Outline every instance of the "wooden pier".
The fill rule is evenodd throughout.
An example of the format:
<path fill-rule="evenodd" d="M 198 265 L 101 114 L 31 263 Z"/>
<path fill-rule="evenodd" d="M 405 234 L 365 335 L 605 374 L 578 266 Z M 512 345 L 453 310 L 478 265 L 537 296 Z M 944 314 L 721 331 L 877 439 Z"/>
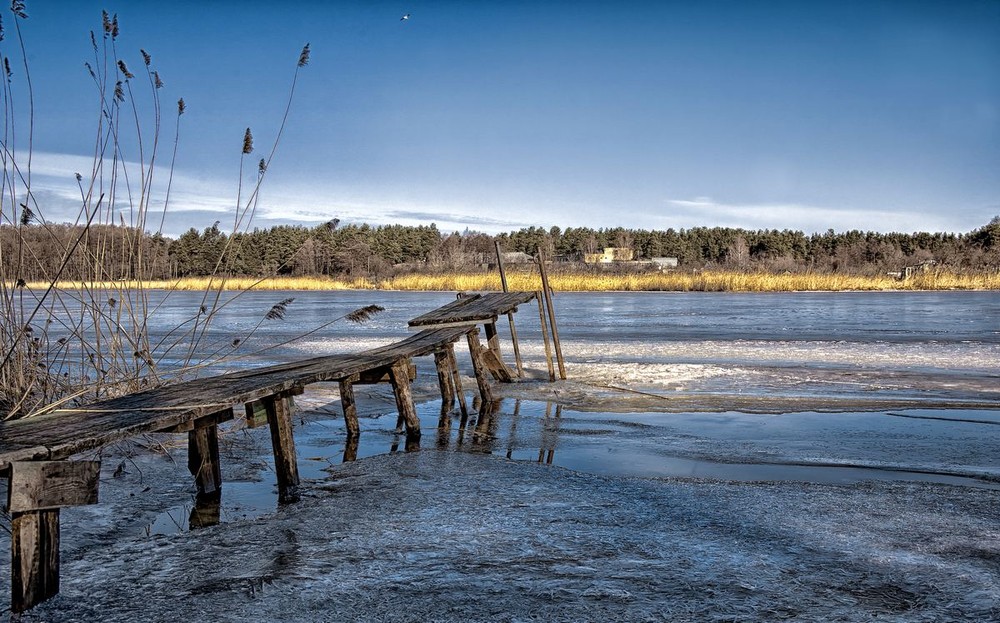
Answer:
<path fill-rule="evenodd" d="M 144 433 L 188 433 L 188 463 L 199 501 L 219 500 L 223 487 L 219 460 L 218 425 L 236 417 L 236 409 L 242 407 L 250 424 L 258 422 L 257 413 L 265 416 L 271 435 L 280 504 L 297 501 L 299 480 L 293 430 L 293 397 L 316 382 L 338 382 L 349 441 L 360 435 L 353 385 L 364 383 L 391 382 L 399 414 L 399 430 L 405 425 L 408 447 L 419 443 L 420 426 L 410 389 L 414 358 L 433 355 L 444 408 L 451 409 L 457 398 L 464 415 L 467 408 L 454 350 L 455 343 L 465 337 L 483 409 L 494 401 L 488 375 L 504 383 L 516 378 L 503 360 L 496 328 L 497 317 L 515 313 L 517 306 L 536 298 L 534 291 L 469 295 L 410 321 L 410 327 L 423 329 L 399 342 L 358 353 L 332 355 L 181 382 L 80 407 L 60 409 L 44 416 L 0 423 L 0 474 L 8 478 L 7 509 L 11 516 L 11 610 L 18 614 L 59 592 L 59 508 L 97 502 L 100 461 L 71 460 L 74 455 Z M 484 327 L 487 345 L 480 344 L 479 325 Z"/>

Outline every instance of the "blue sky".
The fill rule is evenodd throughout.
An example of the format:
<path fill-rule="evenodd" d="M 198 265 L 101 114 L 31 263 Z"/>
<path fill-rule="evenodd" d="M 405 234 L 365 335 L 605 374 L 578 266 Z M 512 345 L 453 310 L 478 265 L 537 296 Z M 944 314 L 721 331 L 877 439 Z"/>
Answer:
<path fill-rule="evenodd" d="M 147 49 L 163 79 L 164 118 L 152 204 L 162 205 L 177 97 L 187 101 L 164 231 L 173 236 L 192 226 L 232 228 L 243 134 L 248 125 L 255 135 L 254 164 L 274 139 L 301 46 L 309 41 L 312 60 L 301 72 L 288 123 L 262 188 L 254 224 L 345 222 L 436 224 L 443 230 L 505 231 L 531 225 L 656 228 L 705 226 L 892 231 L 969 231 L 1000 213 L 1000 2 L 444 2 L 131 2 L 29 2 L 22 26 L 36 102 L 32 187 L 47 220 L 71 221 L 80 207 L 74 173 L 91 167 L 100 103 L 83 63 L 92 58 L 89 30 L 100 30 L 102 8 L 118 15 L 122 32 L 115 45 L 134 73 L 143 66 L 139 48 Z M 7 36 L 0 46 L 13 62 L 17 122 L 25 127 L 24 75 L 11 16 L 3 13 Z M 134 79 L 146 141 L 151 140 L 151 106 L 140 81 Z M 138 166 L 133 142 L 123 138 L 126 159 Z M 27 129 L 19 129 L 20 163 Z"/>

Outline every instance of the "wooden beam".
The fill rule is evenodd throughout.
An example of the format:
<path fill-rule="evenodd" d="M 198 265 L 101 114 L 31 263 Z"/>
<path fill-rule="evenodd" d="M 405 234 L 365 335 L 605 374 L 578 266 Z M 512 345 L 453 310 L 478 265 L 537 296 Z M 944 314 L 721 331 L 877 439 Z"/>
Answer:
<path fill-rule="evenodd" d="M 251 402 L 245 403 L 245 414 L 246 424 L 248 428 L 257 428 L 267 424 L 267 410 L 261 400 L 256 400 Z"/>
<path fill-rule="evenodd" d="M 500 347 L 500 342 L 495 320 L 484 324 L 485 334 L 487 341 L 487 349 L 483 351 L 484 361 L 496 380 L 509 383 L 513 381 L 513 376 L 503 360 Z"/>
<path fill-rule="evenodd" d="M 483 361 L 481 344 L 479 340 L 479 332 L 478 328 L 474 328 L 467 334 L 467 338 L 475 376 L 481 397 L 483 403 L 492 402 L 493 400 L 492 390 L 486 377 L 485 365 Z"/>
<path fill-rule="evenodd" d="M 195 418 L 188 420 L 166 428 L 162 429 L 156 432 L 173 433 L 189 432 L 198 428 L 216 425 L 234 419 L 234 412 L 232 407 L 229 407 Z"/>
<path fill-rule="evenodd" d="M 359 377 L 353 384 L 362 384 L 364 385 L 391 382 L 389 374 L 389 366 L 385 366 L 376 369 L 363 371 L 357 375 Z M 415 380 L 417 372 L 415 365 L 411 361 L 407 363 L 408 367 L 407 373 L 410 380 Z"/>
<path fill-rule="evenodd" d="M 340 379 L 339 384 L 340 396 L 348 438 L 356 440 L 360 434 L 360 430 L 353 387 L 353 383 L 358 380 L 358 375 L 352 375 L 351 377 Z"/>
<path fill-rule="evenodd" d="M 12 513 L 11 518 L 11 609 L 14 614 L 21 613 L 54 596 L 59 592 L 59 509 L 43 510 Z"/>
<path fill-rule="evenodd" d="M 262 401 L 266 409 L 270 428 L 279 496 L 279 503 L 283 504 L 298 501 L 299 497 L 298 487 L 300 482 L 293 433 L 292 413 L 293 407 L 291 395 L 287 393 L 283 393 L 264 397 Z"/>
<path fill-rule="evenodd" d="M 16 461 L 11 463 L 7 504 L 8 511 L 12 513 L 57 509 L 61 507 L 93 504 L 97 502 L 101 461 Z"/>
<path fill-rule="evenodd" d="M 408 438 L 420 438 L 420 422 L 413 402 L 408 371 L 408 366 L 406 360 L 400 360 L 390 368 L 390 377 L 400 418 L 405 422 Z"/>

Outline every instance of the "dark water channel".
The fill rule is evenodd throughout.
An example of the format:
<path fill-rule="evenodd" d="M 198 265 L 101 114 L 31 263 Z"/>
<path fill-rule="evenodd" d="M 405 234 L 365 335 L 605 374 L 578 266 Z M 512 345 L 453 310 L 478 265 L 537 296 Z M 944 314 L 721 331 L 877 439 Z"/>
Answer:
<path fill-rule="evenodd" d="M 407 443 L 406 436 L 395 432 L 395 414 L 361 418 L 362 433 L 356 445 L 347 442 L 343 419 L 335 414 L 338 403 L 330 404 L 330 416 L 304 420 L 295 428 L 299 470 L 307 490 L 317 491 L 336 486 L 340 464 L 376 455 L 413 451 L 467 452 L 503 456 L 513 461 L 533 462 L 592 474 L 623 477 L 750 482 L 795 481 L 843 486 L 868 480 L 925 482 L 1000 491 L 1000 410 L 916 410 L 887 412 L 754 414 L 742 413 L 596 413 L 575 411 L 549 402 L 506 399 L 494 404 L 492 413 L 472 414 L 464 420 L 456 411 L 441 417 L 439 401 L 430 401 L 417 406 L 423 429 L 419 444 Z M 169 534 L 195 527 L 262 516 L 278 509 L 272 457 L 263 451 L 252 462 L 262 465 L 257 481 L 225 482 L 221 506 L 196 509 L 194 502 L 164 511 L 143 532 L 147 535 Z M 267 435 L 266 429 L 229 431 L 227 435 Z M 256 446 L 267 451 L 266 439 Z"/>

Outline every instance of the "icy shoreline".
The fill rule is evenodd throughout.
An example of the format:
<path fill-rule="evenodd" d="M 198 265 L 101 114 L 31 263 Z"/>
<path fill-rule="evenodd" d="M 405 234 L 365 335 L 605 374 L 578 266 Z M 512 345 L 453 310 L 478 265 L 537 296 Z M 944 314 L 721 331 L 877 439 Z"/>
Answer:
<path fill-rule="evenodd" d="M 601 477 L 495 457 L 426 449 L 419 452 L 377 456 L 332 468 L 330 478 L 306 482 L 306 499 L 266 517 L 150 539 L 99 537 L 98 543 L 80 536 L 67 542 L 61 595 L 23 617 L 23 621 L 164 621 L 168 620 L 397 621 L 712 621 L 821 620 L 866 621 L 996 620 L 1000 615 L 1000 530 L 995 519 L 1000 493 L 940 485 L 874 482 L 840 486 L 793 483 L 736 483 Z"/>

